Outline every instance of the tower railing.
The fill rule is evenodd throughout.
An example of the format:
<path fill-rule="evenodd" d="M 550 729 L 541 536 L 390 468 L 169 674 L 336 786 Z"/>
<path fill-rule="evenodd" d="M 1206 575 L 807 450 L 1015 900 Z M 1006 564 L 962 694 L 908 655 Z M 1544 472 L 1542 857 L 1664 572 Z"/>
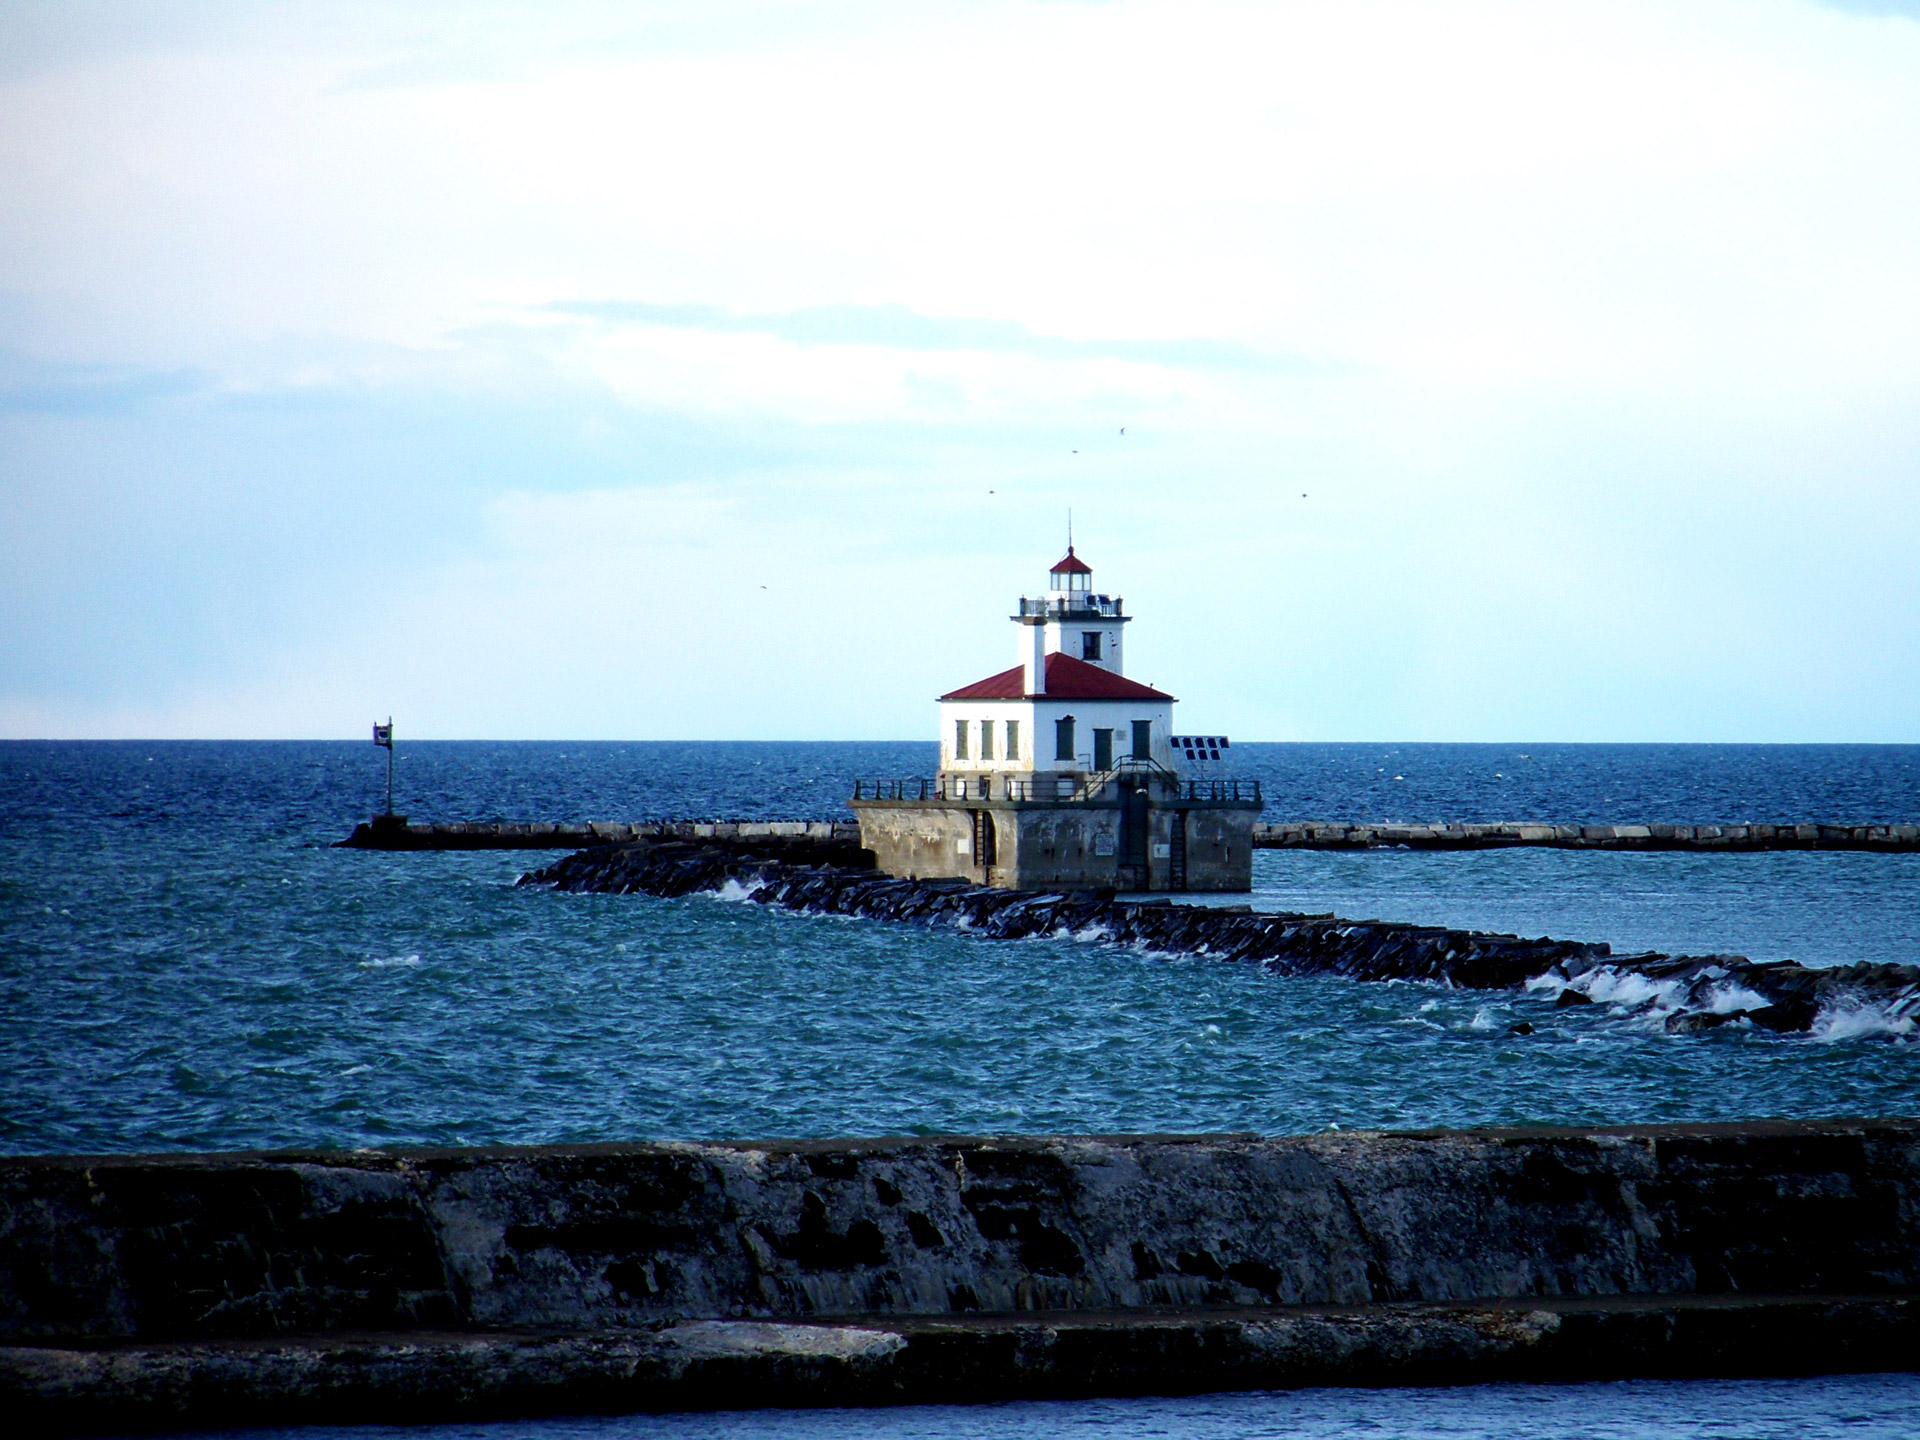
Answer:
<path fill-rule="evenodd" d="M 861 802 L 946 803 L 1001 800 L 1034 803 L 1088 803 L 1101 801 L 1108 787 L 1126 773 L 1151 775 L 1163 799 L 1193 803 L 1240 804 L 1263 801 L 1260 781 L 1219 778 L 1182 780 L 1178 775 L 1154 762 L 1128 761 L 1092 776 L 1049 775 L 1043 778 L 991 774 L 975 777 L 885 779 L 855 779 L 852 800 Z"/>
<path fill-rule="evenodd" d="M 1123 598 L 1085 592 L 1062 592 L 1050 595 L 1019 598 L 1017 618 L 1084 617 L 1123 619 Z"/>

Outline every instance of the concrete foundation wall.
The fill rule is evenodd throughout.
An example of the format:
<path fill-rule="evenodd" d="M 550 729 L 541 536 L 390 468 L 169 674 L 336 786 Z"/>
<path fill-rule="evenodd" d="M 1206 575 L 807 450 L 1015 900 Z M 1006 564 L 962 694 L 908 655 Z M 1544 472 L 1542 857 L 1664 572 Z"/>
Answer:
<path fill-rule="evenodd" d="M 958 878 L 1020 891 L 1066 891 L 1115 888 L 1161 891 L 1170 889 L 1175 814 L 1186 815 L 1187 892 L 1239 892 L 1251 889 L 1252 831 L 1258 812 L 1253 806 L 1150 807 L 1146 883 L 1122 873 L 1119 805 L 1082 802 L 1057 806 L 987 801 L 970 806 L 932 802 L 855 802 L 863 847 L 874 853 L 878 869 L 894 877 L 924 879 Z M 994 827 L 994 865 L 984 870 L 974 844 L 976 810 L 988 814 Z"/>
<path fill-rule="evenodd" d="M 856 801 L 861 847 L 874 853 L 877 868 L 886 874 L 902 878 L 929 879 L 962 878 L 982 883 L 984 878 L 972 850 L 974 826 L 971 810 L 959 806 L 925 805 L 883 805 Z"/>

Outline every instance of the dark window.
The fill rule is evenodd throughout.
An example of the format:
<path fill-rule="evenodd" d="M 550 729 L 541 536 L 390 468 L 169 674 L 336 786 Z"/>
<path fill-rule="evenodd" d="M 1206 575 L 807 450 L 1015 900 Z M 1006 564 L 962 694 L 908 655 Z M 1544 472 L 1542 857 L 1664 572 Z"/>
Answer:
<path fill-rule="evenodd" d="M 1132 724 L 1132 757 L 1138 760 L 1151 760 L 1151 720 L 1134 720 Z"/>
<path fill-rule="evenodd" d="M 1113 731 L 1109 728 L 1095 728 L 1093 732 L 1093 768 L 1097 771 L 1104 771 L 1112 767 L 1113 761 Z"/>
<path fill-rule="evenodd" d="M 1056 720 L 1056 761 L 1072 761 L 1075 757 L 1074 717 L 1067 716 Z"/>
<path fill-rule="evenodd" d="M 969 723 L 964 720 L 955 720 L 955 733 L 954 756 L 955 760 L 964 760 L 968 758 L 968 737 Z"/>
<path fill-rule="evenodd" d="M 982 720 L 980 724 L 980 759 L 990 761 L 993 757 L 993 729 L 991 720 Z"/>
<path fill-rule="evenodd" d="M 1007 720 L 1005 724 L 1005 758 L 1011 761 L 1016 761 L 1020 758 L 1019 735 L 1019 722 L 1015 720 Z"/>
<path fill-rule="evenodd" d="M 1082 636 L 1083 646 L 1083 659 L 1091 661 L 1097 661 L 1101 659 L 1101 632 L 1083 632 Z"/>

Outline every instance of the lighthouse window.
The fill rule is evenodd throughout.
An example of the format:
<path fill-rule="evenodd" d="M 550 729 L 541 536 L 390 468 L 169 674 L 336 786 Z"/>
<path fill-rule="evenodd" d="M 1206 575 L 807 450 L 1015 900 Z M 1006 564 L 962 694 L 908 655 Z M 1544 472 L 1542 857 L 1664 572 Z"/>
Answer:
<path fill-rule="evenodd" d="M 1082 638 L 1083 646 L 1083 659 L 1091 661 L 1099 661 L 1102 657 L 1101 632 L 1083 632 Z"/>
<path fill-rule="evenodd" d="M 1132 725 L 1132 756 L 1138 760 L 1149 760 L 1151 756 L 1151 720 L 1133 720 Z"/>
<path fill-rule="evenodd" d="M 955 731 L 954 756 L 955 760 L 966 760 L 969 754 L 968 739 L 969 722 L 962 720 L 955 720 Z"/>
<path fill-rule="evenodd" d="M 993 759 L 993 729 L 991 720 L 984 720 L 979 722 L 980 736 L 980 758 L 984 761 Z"/>
<path fill-rule="evenodd" d="M 1005 757 L 1009 760 L 1016 760 L 1020 759 L 1019 738 L 1019 722 L 1015 720 L 1007 720 L 1005 724 Z"/>
<path fill-rule="evenodd" d="M 1075 757 L 1074 717 L 1067 716 L 1056 720 L 1056 761 L 1072 761 Z"/>
<path fill-rule="evenodd" d="M 1113 761 L 1112 728 L 1095 728 L 1093 732 L 1093 768 L 1097 771 L 1104 771 L 1111 768 Z"/>

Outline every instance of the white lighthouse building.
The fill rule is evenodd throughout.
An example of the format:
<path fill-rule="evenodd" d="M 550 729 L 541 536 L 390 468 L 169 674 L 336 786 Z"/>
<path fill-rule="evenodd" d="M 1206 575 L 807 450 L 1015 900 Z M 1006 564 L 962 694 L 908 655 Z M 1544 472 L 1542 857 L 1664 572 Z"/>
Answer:
<path fill-rule="evenodd" d="M 1251 887 L 1251 829 L 1261 807 L 1257 784 L 1183 776 L 1173 730 L 1173 696 L 1124 675 L 1124 632 L 1129 622 L 1121 598 L 1094 591 L 1092 570 L 1071 547 L 1051 570 L 1047 592 L 1017 601 L 1017 664 L 940 696 L 941 760 L 936 778 L 859 785 L 854 802 L 865 844 L 888 873 L 919 878 L 963 877 L 1015 889 L 1244 890 Z"/>
<path fill-rule="evenodd" d="M 1131 761 L 1172 770 L 1172 696 L 1125 677 L 1123 665 L 1125 615 L 1121 599 L 1092 591 L 1092 570 L 1071 548 L 1052 569 L 1047 593 L 1019 599 L 1017 665 L 941 696 L 942 782 L 951 798 L 1057 799 L 1070 796 L 1091 776 L 1114 770 L 1118 761 Z"/>

